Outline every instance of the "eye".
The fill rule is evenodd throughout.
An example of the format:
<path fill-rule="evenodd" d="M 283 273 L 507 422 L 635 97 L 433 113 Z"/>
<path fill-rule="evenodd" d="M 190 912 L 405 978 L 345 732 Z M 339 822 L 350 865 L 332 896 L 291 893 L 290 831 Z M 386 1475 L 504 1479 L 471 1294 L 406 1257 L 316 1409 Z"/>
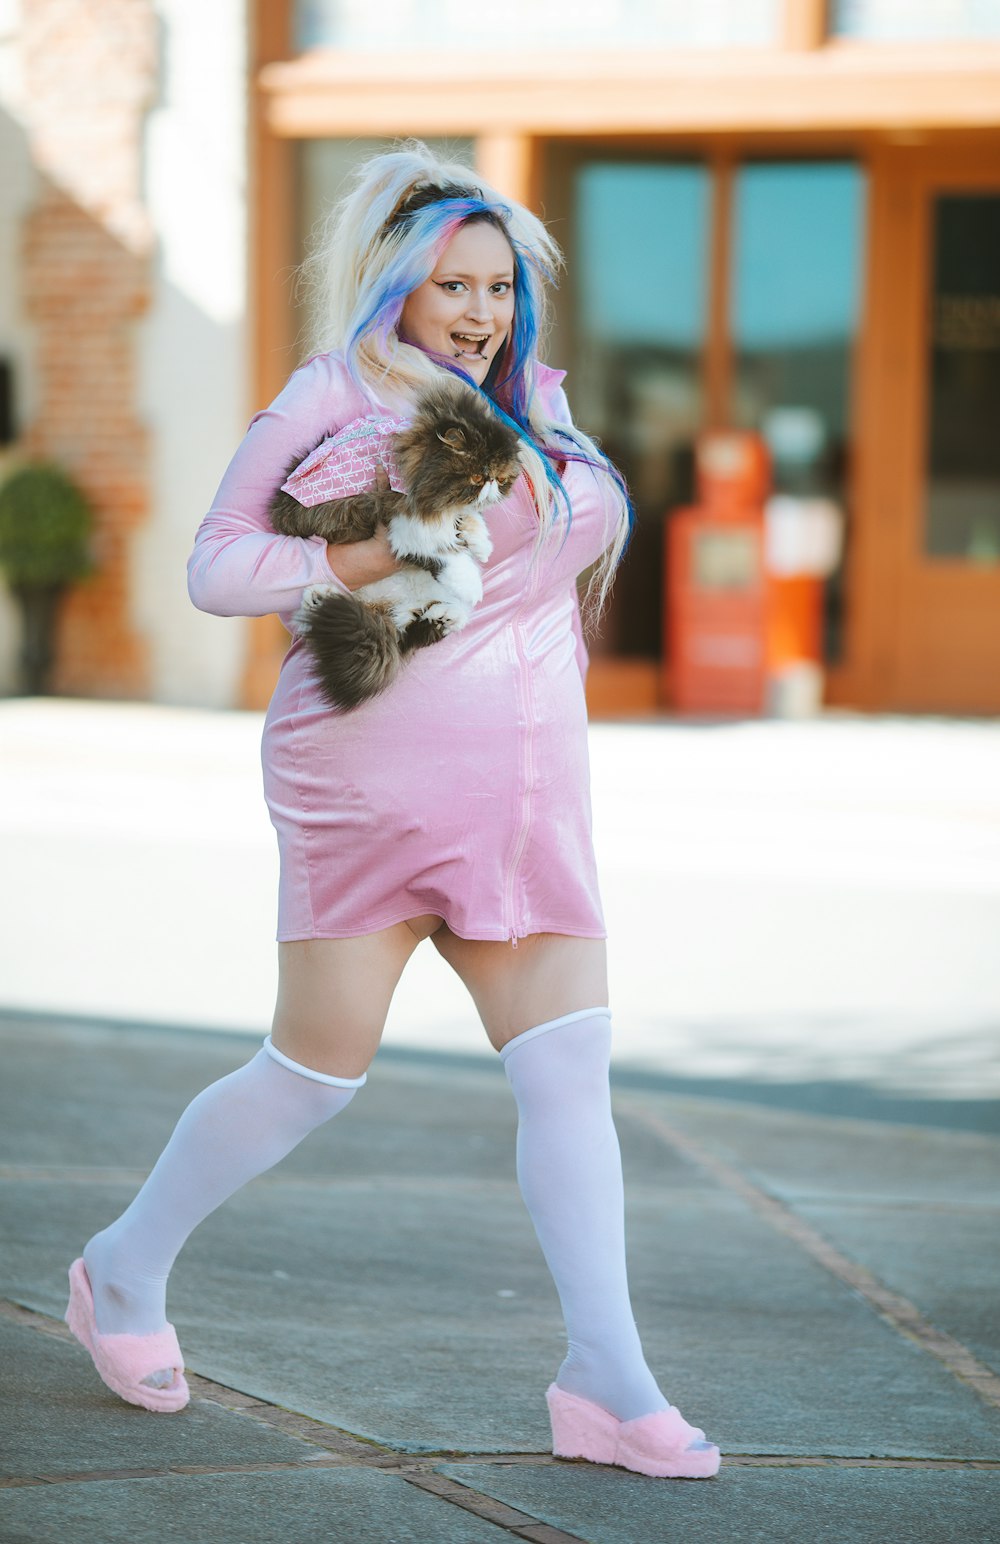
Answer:
<path fill-rule="evenodd" d="M 512 289 L 512 283 L 508 281 L 499 281 L 490 288 L 499 295 L 506 296 Z"/>
<path fill-rule="evenodd" d="M 462 281 L 454 280 L 452 281 L 434 281 L 437 286 L 448 293 L 454 294 L 466 288 Z"/>
<path fill-rule="evenodd" d="M 482 485 L 484 481 L 482 474 L 472 474 L 469 478 L 470 484 L 475 485 Z"/>

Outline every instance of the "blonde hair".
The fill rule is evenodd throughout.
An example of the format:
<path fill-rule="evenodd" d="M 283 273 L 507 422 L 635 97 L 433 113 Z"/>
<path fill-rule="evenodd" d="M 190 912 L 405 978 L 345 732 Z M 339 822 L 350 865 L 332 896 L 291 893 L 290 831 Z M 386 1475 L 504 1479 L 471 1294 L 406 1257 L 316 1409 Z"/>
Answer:
<path fill-rule="evenodd" d="M 488 219 L 502 230 L 515 253 L 515 329 L 520 328 L 520 349 L 512 420 L 522 435 L 521 454 L 539 515 L 539 551 L 556 522 L 558 502 L 569 502 L 540 447 L 546 447 L 554 459 L 583 460 L 599 471 L 610 545 L 593 572 L 584 607 L 591 622 L 602 608 L 630 531 L 630 508 L 623 482 L 594 443 L 575 427 L 546 417 L 536 390 L 535 349 L 548 324 L 548 288 L 564 261 L 559 248 L 536 215 L 481 180 L 466 163 L 439 159 L 419 140 L 411 139 L 358 165 L 347 193 L 333 206 L 317 230 L 300 271 L 300 286 L 310 313 L 310 353 L 340 350 L 351 373 L 367 394 L 410 401 L 448 372 L 429 355 L 400 337 L 396 325 L 405 295 L 429 277 L 457 224 L 468 218 Z M 427 218 L 410 217 L 414 208 L 426 210 Z M 474 212 L 462 212 L 468 199 Z"/>

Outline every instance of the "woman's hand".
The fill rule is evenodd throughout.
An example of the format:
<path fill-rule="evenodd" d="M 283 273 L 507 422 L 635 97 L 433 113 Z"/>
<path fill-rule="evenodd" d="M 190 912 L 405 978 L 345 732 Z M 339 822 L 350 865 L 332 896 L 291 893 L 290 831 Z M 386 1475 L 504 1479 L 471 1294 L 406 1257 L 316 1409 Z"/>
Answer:
<path fill-rule="evenodd" d="M 335 575 L 352 591 L 385 578 L 398 571 L 401 565 L 389 544 L 387 530 L 384 525 L 379 525 L 371 538 L 361 541 L 342 544 L 327 544 L 328 562 Z"/>

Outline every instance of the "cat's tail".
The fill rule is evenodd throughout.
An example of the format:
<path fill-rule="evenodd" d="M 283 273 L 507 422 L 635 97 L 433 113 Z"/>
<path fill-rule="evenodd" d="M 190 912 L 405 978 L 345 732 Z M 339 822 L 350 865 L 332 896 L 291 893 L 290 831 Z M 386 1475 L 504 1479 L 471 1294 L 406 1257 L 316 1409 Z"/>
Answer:
<path fill-rule="evenodd" d="M 387 606 L 358 600 L 355 596 L 328 591 L 307 595 L 295 621 L 305 636 L 322 693 L 331 705 L 344 710 L 356 708 L 385 690 L 398 675 L 402 659 L 400 636 Z"/>

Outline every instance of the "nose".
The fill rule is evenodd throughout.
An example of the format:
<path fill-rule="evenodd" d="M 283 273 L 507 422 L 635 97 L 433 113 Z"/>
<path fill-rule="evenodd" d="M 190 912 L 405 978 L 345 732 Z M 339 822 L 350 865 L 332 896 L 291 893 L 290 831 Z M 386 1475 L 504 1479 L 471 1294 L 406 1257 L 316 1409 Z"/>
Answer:
<path fill-rule="evenodd" d="M 467 314 L 470 319 L 479 322 L 488 322 L 492 320 L 492 309 L 490 303 L 491 298 L 488 291 L 484 289 L 470 291 L 469 300 L 467 306 Z"/>

